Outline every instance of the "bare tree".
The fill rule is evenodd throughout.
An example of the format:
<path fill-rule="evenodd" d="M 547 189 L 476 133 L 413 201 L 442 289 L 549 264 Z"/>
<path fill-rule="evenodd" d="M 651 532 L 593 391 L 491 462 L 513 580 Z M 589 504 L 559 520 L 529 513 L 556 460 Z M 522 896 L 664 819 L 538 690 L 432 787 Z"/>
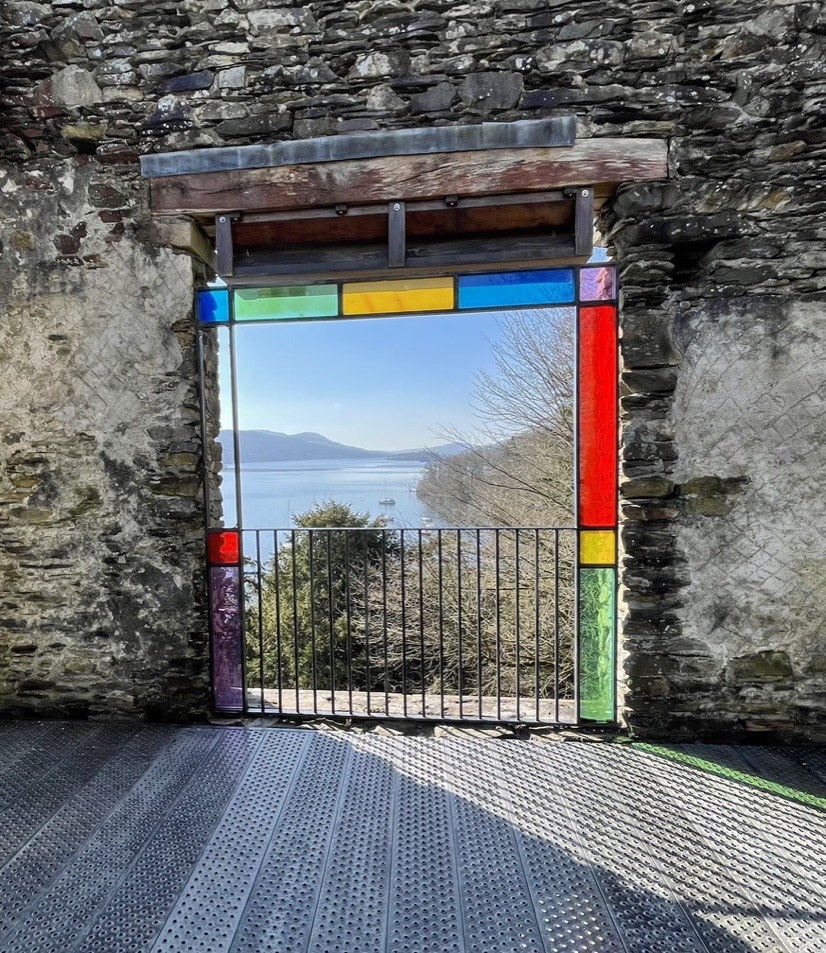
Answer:
<path fill-rule="evenodd" d="M 444 437 L 464 447 L 464 453 L 436 456 L 428 463 L 419 486 L 419 498 L 451 525 L 540 526 L 571 524 L 573 517 L 573 320 L 573 309 L 551 309 L 538 312 L 509 312 L 499 320 L 500 337 L 492 346 L 495 370 L 477 374 L 473 405 L 480 426 L 471 435 L 448 430 Z"/>

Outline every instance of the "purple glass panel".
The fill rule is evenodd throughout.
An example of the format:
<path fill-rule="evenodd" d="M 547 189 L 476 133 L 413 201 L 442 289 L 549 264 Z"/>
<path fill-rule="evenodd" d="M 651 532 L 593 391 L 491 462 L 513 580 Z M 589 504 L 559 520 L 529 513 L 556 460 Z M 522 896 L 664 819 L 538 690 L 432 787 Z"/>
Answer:
<path fill-rule="evenodd" d="M 211 593 L 211 620 L 213 696 L 216 708 L 223 710 L 239 710 L 243 707 L 242 648 L 240 567 L 236 566 L 215 566 L 210 569 Z"/>
<path fill-rule="evenodd" d="M 616 272 L 614 267 L 604 266 L 606 267 L 583 268 L 580 272 L 580 301 L 596 301 L 611 300 L 616 297 Z"/>

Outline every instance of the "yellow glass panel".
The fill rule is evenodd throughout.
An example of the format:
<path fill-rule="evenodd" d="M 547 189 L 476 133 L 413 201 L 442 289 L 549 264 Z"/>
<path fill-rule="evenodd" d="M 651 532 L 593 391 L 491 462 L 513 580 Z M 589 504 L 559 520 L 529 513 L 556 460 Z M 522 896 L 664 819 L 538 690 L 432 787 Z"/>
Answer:
<path fill-rule="evenodd" d="M 344 315 L 387 314 L 452 310 L 454 306 L 454 284 L 452 278 L 429 278 L 425 279 L 347 283 L 343 285 L 342 306 Z"/>
<path fill-rule="evenodd" d="M 597 531 L 581 531 L 580 536 L 580 565 L 605 565 L 614 566 L 616 559 L 616 533 L 612 530 L 601 530 Z"/>

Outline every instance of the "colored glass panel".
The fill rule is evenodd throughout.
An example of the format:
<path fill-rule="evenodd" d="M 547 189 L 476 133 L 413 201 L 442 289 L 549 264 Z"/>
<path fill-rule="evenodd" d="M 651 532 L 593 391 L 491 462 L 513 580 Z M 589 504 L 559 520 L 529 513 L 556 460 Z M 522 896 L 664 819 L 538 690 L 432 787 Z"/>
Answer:
<path fill-rule="evenodd" d="M 243 705 L 242 626 L 241 574 L 239 566 L 213 566 L 210 571 L 211 646 L 214 700 L 217 708 L 224 710 L 240 710 Z"/>
<path fill-rule="evenodd" d="M 238 565 L 240 561 L 239 532 L 235 531 L 213 531 L 208 534 L 208 561 L 210 566 L 229 566 Z"/>
<path fill-rule="evenodd" d="M 581 301 L 598 301 L 614 299 L 616 295 L 616 270 L 612 267 L 596 267 L 594 268 L 582 268 L 579 274 L 580 278 L 579 296 Z"/>
<path fill-rule="evenodd" d="M 568 304 L 574 302 L 574 272 L 571 268 L 550 270 L 479 275 L 466 275 L 458 277 L 458 308 L 463 309 L 483 310 L 489 308 Z"/>
<path fill-rule="evenodd" d="M 229 293 L 227 289 L 214 289 L 210 290 L 202 290 L 197 293 L 196 306 L 197 319 L 200 324 L 220 324 L 229 322 Z"/>
<path fill-rule="evenodd" d="M 613 566 L 616 562 L 616 533 L 612 530 L 605 531 L 581 531 L 580 536 L 580 565 L 609 565 Z"/>
<path fill-rule="evenodd" d="M 582 568 L 579 573 L 579 650 L 580 682 L 579 713 L 581 718 L 601 722 L 612 722 L 615 718 L 615 636 L 616 614 L 616 570 L 607 568 Z"/>
<path fill-rule="evenodd" d="M 346 283 L 343 287 L 342 300 L 342 314 L 347 315 L 387 314 L 452 310 L 454 306 L 454 287 L 452 278 L 425 279 Z"/>
<path fill-rule="evenodd" d="M 615 308 L 611 306 L 581 307 L 579 313 L 579 359 L 578 364 L 579 384 L 578 428 L 579 446 L 579 511 L 578 522 L 581 527 L 603 528 L 617 526 L 617 400 L 618 346 Z"/>
<path fill-rule="evenodd" d="M 335 285 L 311 285 L 307 286 L 290 286 L 277 288 L 239 289 L 234 292 L 234 316 L 236 321 L 292 320 L 335 317 L 339 314 L 338 291 Z"/>

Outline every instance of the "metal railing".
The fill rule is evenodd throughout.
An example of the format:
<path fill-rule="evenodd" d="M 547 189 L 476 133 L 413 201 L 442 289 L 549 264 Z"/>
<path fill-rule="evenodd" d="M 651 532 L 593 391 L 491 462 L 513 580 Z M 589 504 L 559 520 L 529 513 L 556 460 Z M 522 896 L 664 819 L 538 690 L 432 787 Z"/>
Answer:
<path fill-rule="evenodd" d="M 563 724 L 576 722 L 575 528 L 395 528 L 369 527 L 305 528 L 244 531 L 244 613 L 247 708 L 279 714 Z"/>

